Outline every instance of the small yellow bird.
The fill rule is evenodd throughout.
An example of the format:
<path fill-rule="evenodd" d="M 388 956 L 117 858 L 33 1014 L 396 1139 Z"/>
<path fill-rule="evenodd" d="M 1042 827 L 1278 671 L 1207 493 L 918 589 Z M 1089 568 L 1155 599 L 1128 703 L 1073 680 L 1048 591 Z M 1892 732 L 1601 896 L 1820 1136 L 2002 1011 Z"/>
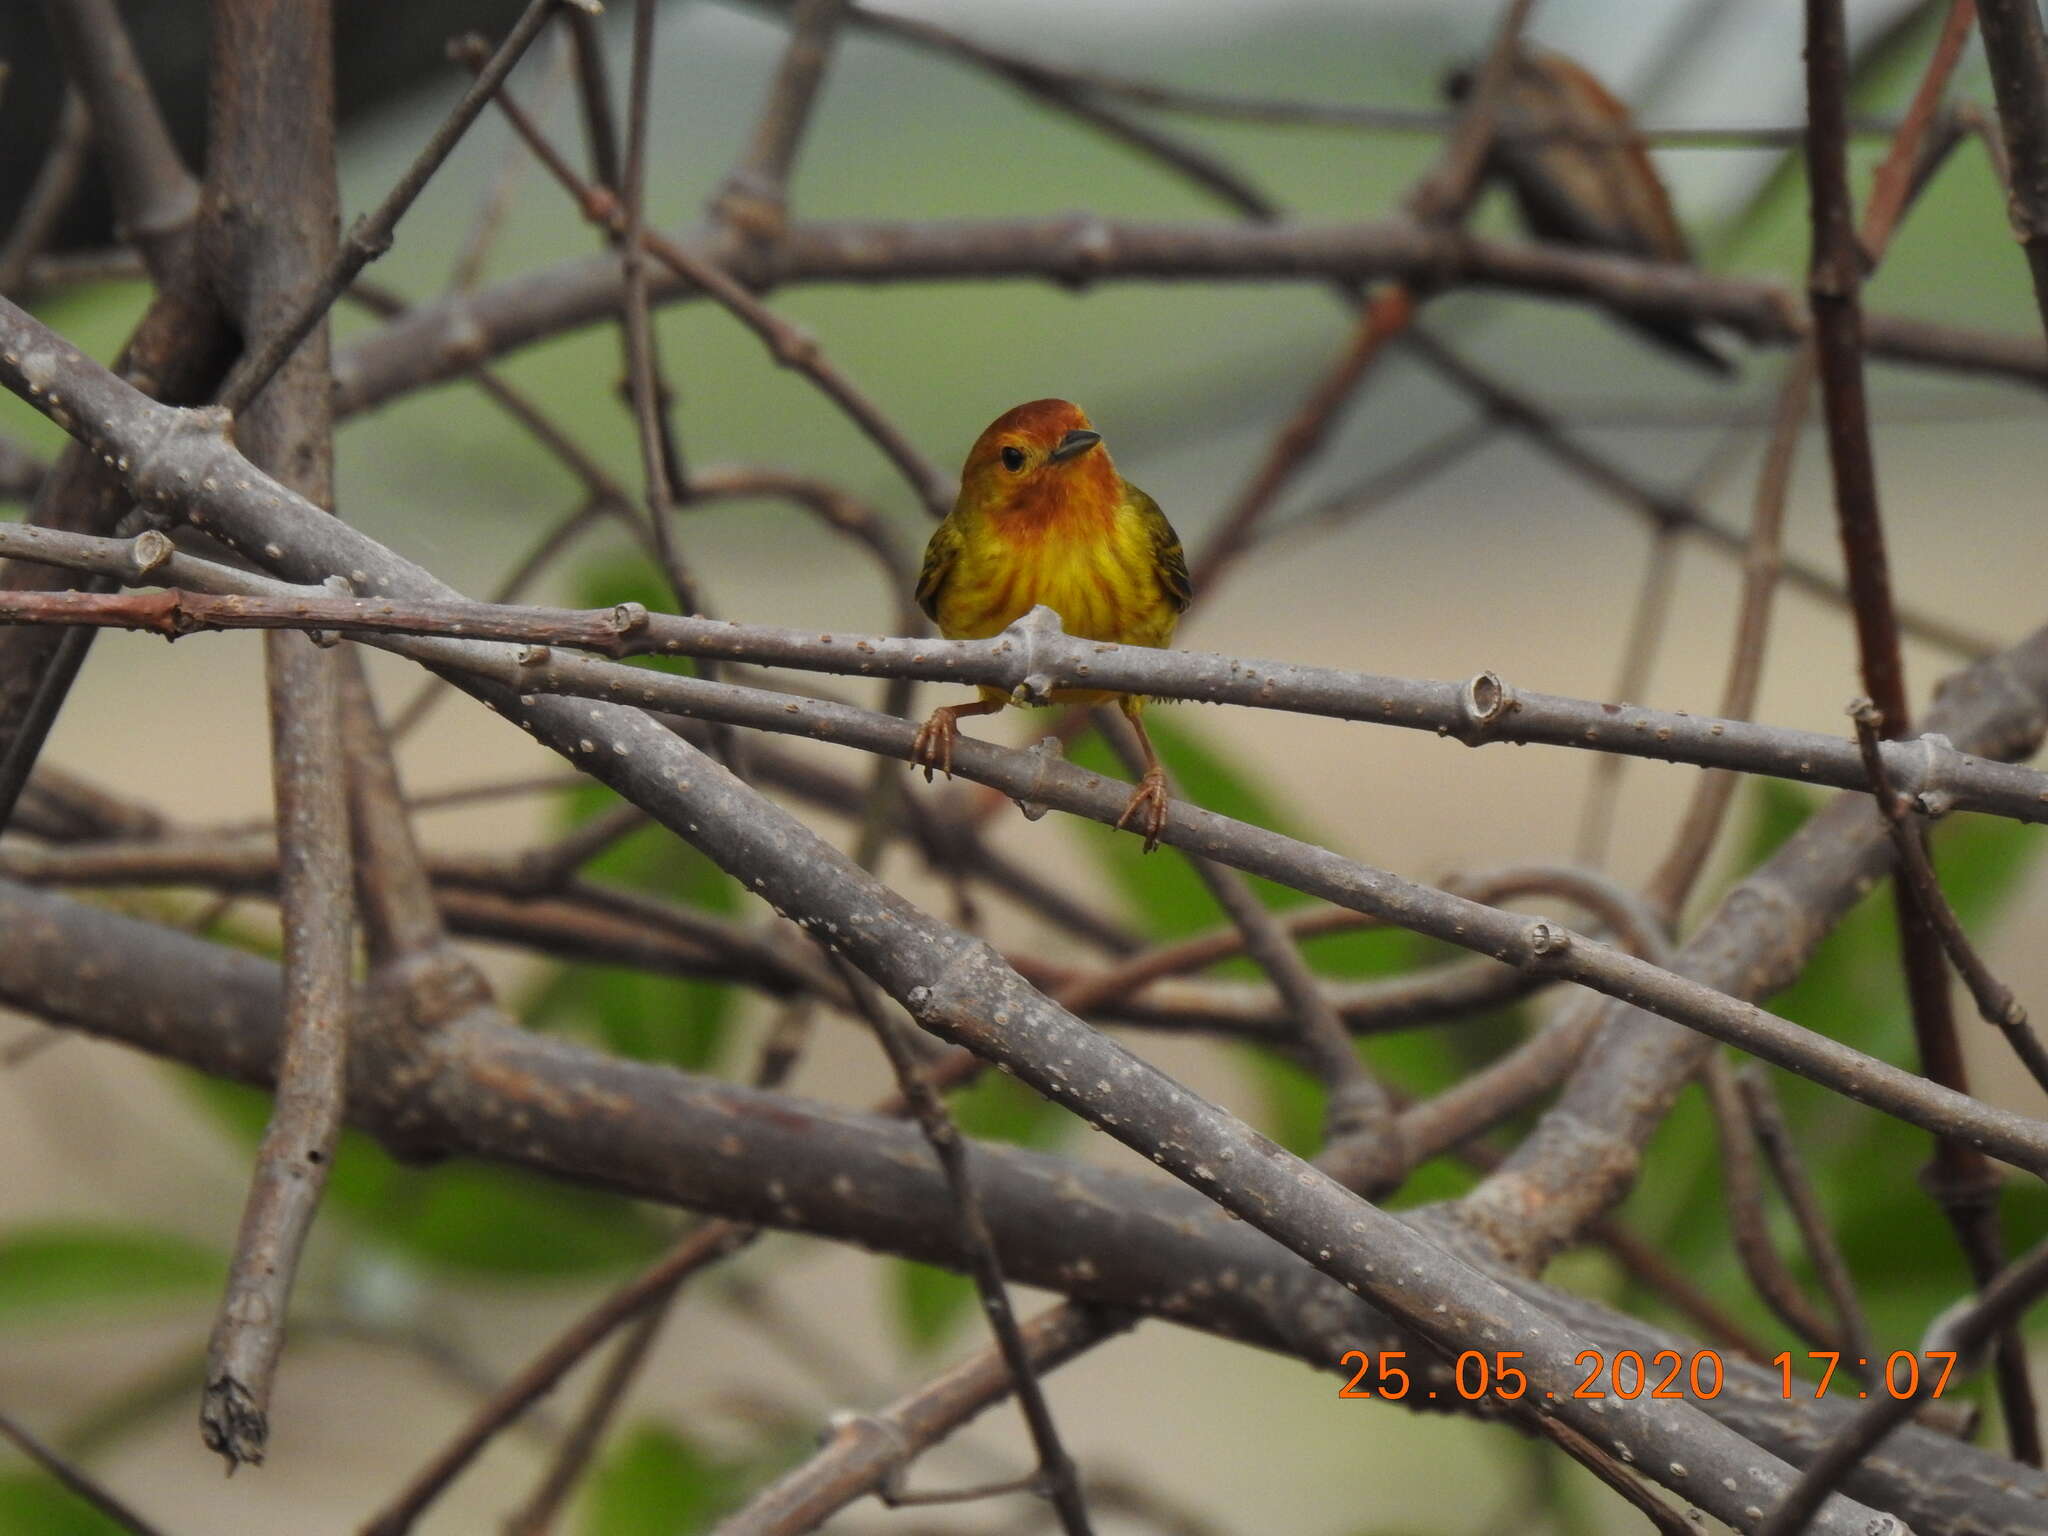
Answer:
<path fill-rule="evenodd" d="M 1067 633 L 1097 641 L 1165 648 L 1192 596 L 1181 542 L 1155 501 L 1118 474 L 1100 435 L 1078 405 L 1048 398 L 1017 406 L 996 419 L 979 437 L 965 460 L 957 502 L 928 544 L 915 596 L 948 639 L 992 637 L 1040 603 L 1056 611 Z M 1154 850 L 1168 818 L 1165 775 L 1141 720 L 1144 696 L 1064 687 L 1051 693 L 1052 703 L 1095 704 L 1116 699 L 1142 743 L 1148 766 L 1116 826 L 1136 818 L 1148 852 Z M 959 717 L 997 712 L 1011 700 L 1002 689 L 982 686 L 978 702 L 936 708 L 915 738 L 911 758 L 931 779 L 934 769 L 949 773 Z"/>

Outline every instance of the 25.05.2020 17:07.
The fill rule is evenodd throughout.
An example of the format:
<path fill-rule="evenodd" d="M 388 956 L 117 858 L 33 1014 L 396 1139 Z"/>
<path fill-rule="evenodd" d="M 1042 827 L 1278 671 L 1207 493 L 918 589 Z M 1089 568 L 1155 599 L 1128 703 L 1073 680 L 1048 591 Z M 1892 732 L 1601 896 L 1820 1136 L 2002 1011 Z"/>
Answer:
<path fill-rule="evenodd" d="M 1610 1359 L 1598 1350 L 1585 1350 L 1574 1358 L 1588 1373 L 1571 1395 L 1583 1399 L 1638 1397 L 1712 1399 L 1721 1392 L 1725 1377 L 1720 1353 L 1709 1349 L 1685 1356 L 1674 1350 L 1655 1351 L 1647 1360 L 1635 1350 L 1623 1350 Z M 1452 1366 L 1456 1395 L 1469 1402 L 1490 1396 L 1506 1401 L 1521 1399 L 1531 1388 L 1525 1372 L 1514 1364 L 1524 1353 L 1514 1350 L 1486 1353 L 1470 1350 L 1459 1353 Z M 1400 1400 L 1409 1396 L 1414 1386 L 1405 1365 L 1407 1351 L 1384 1351 L 1376 1356 L 1353 1349 L 1340 1356 L 1339 1365 L 1357 1367 L 1338 1393 L 1339 1398 Z M 1884 1359 L 1882 1389 L 1893 1398 L 1912 1398 L 1920 1393 L 1922 1356 L 1897 1350 Z M 1957 1361 L 1956 1351 L 1924 1351 L 1929 1368 L 1941 1368 L 1928 1397 L 1940 1398 Z M 1815 1351 L 1807 1357 L 1824 1365 L 1812 1396 L 1824 1397 L 1842 1357 L 1838 1351 Z M 1793 1354 L 1783 1351 L 1770 1362 L 1781 1371 L 1783 1397 L 1794 1397 Z M 1871 1388 L 1862 1387 L 1855 1395 L 1867 1399 Z M 1865 1369 L 1870 1361 L 1859 1357 L 1855 1366 Z M 1438 1391 L 1431 1389 L 1424 1395 L 1435 1400 Z"/>

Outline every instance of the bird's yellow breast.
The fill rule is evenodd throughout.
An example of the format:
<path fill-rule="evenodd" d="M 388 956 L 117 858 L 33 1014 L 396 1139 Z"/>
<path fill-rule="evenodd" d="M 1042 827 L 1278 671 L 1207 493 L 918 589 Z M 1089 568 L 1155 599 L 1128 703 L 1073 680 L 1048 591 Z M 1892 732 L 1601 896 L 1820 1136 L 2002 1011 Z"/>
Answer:
<path fill-rule="evenodd" d="M 974 535 L 968 538 L 938 603 L 937 619 L 944 634 L 952 638 L 985 638 L 996 634 L 1040 603 L 1054 609 L 1069 634 L 1107 642 L 1160 646 L 1169 644 L 1179 616 L 1162 591 L 1156 542 L 1150 530 L 1124 505 L 1101 512 L 1078 508 L 1062 509 L 1029 520 L 981 513 Z"/>

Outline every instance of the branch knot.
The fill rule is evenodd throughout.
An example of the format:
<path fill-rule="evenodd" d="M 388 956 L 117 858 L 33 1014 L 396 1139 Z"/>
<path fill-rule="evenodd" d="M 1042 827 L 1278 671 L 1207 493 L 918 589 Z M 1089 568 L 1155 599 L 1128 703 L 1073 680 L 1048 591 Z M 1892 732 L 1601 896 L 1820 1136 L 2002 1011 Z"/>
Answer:
<path fill-rule="evenodd" d="M 999 649 L 1015 646 L 1022 648 L 1021 679 L 1010 695 L 1014 702 L 1028 705 L 1049 703 L 1059 680 L 1058 669 L 1040 666 L 1040 653 L 1045 642 L 1066 636 L 1061 619 L 1054 609 L 1039 603 L 1006 628 L 999 637 Z"/>
<path fill-rule="evenodd" d="M 1470 679 L 1462 686 L 1459 697 L 1461 719 L 1459 728 L 1449 733 L 1468 746 L 1478 746 L 1489 740 L 1493 732 L 1519 705 L 1514 690 L 1496 672 L 1485 670 Z"/>

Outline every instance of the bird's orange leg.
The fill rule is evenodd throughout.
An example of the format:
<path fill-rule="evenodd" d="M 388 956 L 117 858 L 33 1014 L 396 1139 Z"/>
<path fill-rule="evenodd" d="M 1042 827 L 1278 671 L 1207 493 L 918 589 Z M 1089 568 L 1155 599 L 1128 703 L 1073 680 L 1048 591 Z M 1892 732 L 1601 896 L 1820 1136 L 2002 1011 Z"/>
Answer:
<path fill-rule="evenodd" d="M 951 778 L 953 749 L 958 733 L 957 722 L 960 717 L 995 713 L 1005 707 L 1005 700 L 983 700 L 935 709 L 915 736 L 911 751 L 911 764 L 923 767 L 927 783 L 931 782 L 935 768 Z"/>
<path fill-rule="evenodd" d="M 1141 701 L 1128 696 L 1119 702 L 1136 733 L 1145 756 L 1147 765 L 1125 809 L 1114 825 L 1121 830 L 1135 815 L 1139 818 L 1132 830 L 1141 832 L 1145 838 L 1144 851 L 1148 853 L 1155 850 L 1167 822 L 1168 795 L 1165 773 L 1140 717 Z"/>

